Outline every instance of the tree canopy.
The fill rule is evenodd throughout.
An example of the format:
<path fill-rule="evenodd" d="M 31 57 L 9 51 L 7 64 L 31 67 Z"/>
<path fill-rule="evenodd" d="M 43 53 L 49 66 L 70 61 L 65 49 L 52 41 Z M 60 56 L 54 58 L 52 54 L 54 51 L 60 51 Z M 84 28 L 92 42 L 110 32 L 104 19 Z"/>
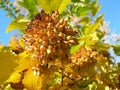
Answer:
<path fill-rule="evenodd" d="M 118 42 L 114 43 L 115 44 L 106 43 L 104 38 L 107 34 L 108 27 L 104 27 L 104 15 L 102 12 L 99 16 L 98 13 L 102 5 L 98 3 L 98 0 L 17 0 L 13 1 L 9 0 L 0 0 L 0 8 L 7 12 L 7 16 L 13 19 L 6 29 L 7 33 L 14 30 L 18 30 L 21 34 L 20 36 L 12 36 L 8 46 L 0 45 L 0 88 L 2 90 L 120 90 L 120 64 L 118 61 L 116 64 L 114 56 L 111 55 L 111 49 L 118 56 L 120 56 L 120 46 Z"/>

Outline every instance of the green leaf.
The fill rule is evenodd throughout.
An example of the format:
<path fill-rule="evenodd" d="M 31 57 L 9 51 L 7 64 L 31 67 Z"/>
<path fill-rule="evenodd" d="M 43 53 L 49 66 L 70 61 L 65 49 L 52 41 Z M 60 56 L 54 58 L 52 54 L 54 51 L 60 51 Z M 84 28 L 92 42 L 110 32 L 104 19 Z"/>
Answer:
<path fill-rule="evenodd" d="M 51 13 L 52 9 L 51 11 L 50 4 L 50 0 L 39 0 L 39 3 L 43 10 L 47 13 Z"/>
<path fill-rule="evenodd" d="M 96 23 L 102 23 L 103 22 L 104 14 L 100 14 L 102 15 L 98 16 L 95 22 Z"/>
<path fill-rule="evenodd" d="M 74 46 L 71 47 L 70 52 L 72 54 L 77 51 L 80 47 L 82 45 L 86 42 L 81 40 L 80 40 L 78 45 Z"/>
<path fill-rule="evenodd" d="M 118 44 L 114 46 L 113 47 L 114 53 L 118 56 L 120 56 L 120 45 Z"/>
<path fill-rule="evenodd" d="M 29 11 L 30 17 L 34 17 L 39 11 L 38 10 L 38 1 L 36 0 L 22 0 L 24 1 L 19 1 L 18 4 L 23 7 L 27 9 Z"/>
<path fill-rule="evenodd" d="M 104 36 L 105 34 L 100 30 L 96 30 L 97 34 L 97 35 L 100 41 Z"/>
<path fill-rule="evenodd" d="M 77 8 L 77 9 L 76 15 L 79 16 L 83 16 L 88 14 L 88 13 L 91 9 L 91 8 L 87 6 L 83 7 L 81 7 L 81 6 Z"/>
<path fill-rule="evenodd" d="M 101 43 L 95 43 L 97 44 L 90 46 L 93 48 L 99 50 L 103 50 L 107 51 L 110 46 L 109 44 Z"/>
<path fill-rule="evenodd" d="M 76 2 L 80 2 L 80 0 L 70 0 L 75 3 Z"/>
<path fill-rule="evenodd" d="M 97 5 L 98 1 L 99 0 L 93 0 L 93 2 L 91 4 L 92 7 L 95 7 Z"/>
<path fill-rule="evenodd" d="M 19 5 L 23 7 L 26 7 L 26 4 L 25 6 L 23 2 L 18 2 Z"/>
<path fill-rule="evenodd" d="M 54 11 L 58 10 L 59 6 L 60 6 L 61 0 L 51 0 L 50 3 L 50 7 L 52 11 Z"/>
<path fill-rule="evenodd" d="M 101 7 L 101 3 L 100 5 L 94 7 L 92 11 L 91 11 L 93 16 L 95 16 L 99 11 Z"/>
<path fill-rule="evenodd" d="M 39 3 L 40 5 L 46 13 L 52 13 L 50 12 L 58 10 L 60 14 L 61 14 L 66 7 L 70 2 L 72 0 L 39 0 Z"/>
<path fill-rule="evenodd" d="M 4 52 L 0 52 L 0 65 L 1 63 L 0 68 L 0 84 L 4 83 L 9 77 L 14 70 L 17 65 L 16 60 L 17 60 L 17 56 L 16 56 L 10 52 L 8 51 L 6 52 L 2 53 Z"/>
<path fill-rule="evenodd" d="M 61 0 L 61 2 L 58 10 L 60 14 L 61 14 L 70 2 L 72 0 Z"/>
<path fill-rule="evenodd" d="M 87 85 L 89 86 L 89 90 L 95 90 L 97 86 L 97 83 L 93 81 L 92 84 Z"/>
<path fill-rule="evenodd" d="M 19 16 L 13 20 L 8 26 L 6 30 L 6 33 L 10 32 L 10 31 L 18 29 L 18 30 L 25 31 L 25 25 L 30 21 L 28 19 L 21 17 L 23 16 Z"/>
<path fill-rule="evenodd" d="M 85 0 L 86 3 L 88 3 L 92 0 Z"/>
<path fill-rule="evenodd" d="M 79 22 L 81 24 L 86 24 L 90 22 L 91 20 L 91 18 L 87 17 L 82 18 Z"/>
<path fill-rule="evenodd" d="M 88 34 L 92 34 L 93 32 L 99 28 L 100 24 L 101 23 L 95 23 L 90 25 L 84 30 L 86 31 L 84 31 L 86 35 Z"/>

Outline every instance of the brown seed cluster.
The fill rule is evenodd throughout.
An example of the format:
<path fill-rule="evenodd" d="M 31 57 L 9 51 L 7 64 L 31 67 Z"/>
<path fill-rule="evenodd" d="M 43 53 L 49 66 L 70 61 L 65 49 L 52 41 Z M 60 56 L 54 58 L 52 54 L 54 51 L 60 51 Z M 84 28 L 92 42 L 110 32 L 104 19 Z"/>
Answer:
<path fill-rule="evenodd" d="M 75 36 L 76 36 L 77 32 L 77 31 L 67 26 L 67 22 L 64 18 L 60 19 L 60 16 L 58 12 L 56 11 L 51 13 L 53 14 L 49 15 L 51 14 L 47 14 L 43 11 L 41 11 L 41 13 L 36 15 L 36 16 L 27 26 L 26 30 L 27 34 L 23 35 L 24 42 L 26 43 L 26 49 L 29 53 L 33 53 L 34 57 L 35 57 L 41 61 L 41 63 L 48 63 L 50 61 L 55 61 L 57 59 L 63 60 L 67 60 L 68 58 L 69 53 L 70 45 L 77 44 L 77 40 Z"/>
<path fill-rule="evenodd" d="M 81 71 L 83 72 L 83 70 L 89 70 L 91 66 L 94 66 L 97 61 L 97 59 L 98 55 L 99 55 L 97 51 L 90 48 L 87 48 L 83 46 L 81 46 L 78 51 L 74 53 L 71 57 L 73 65 L 73 69 L 76 71 L 82 72 Z"/>

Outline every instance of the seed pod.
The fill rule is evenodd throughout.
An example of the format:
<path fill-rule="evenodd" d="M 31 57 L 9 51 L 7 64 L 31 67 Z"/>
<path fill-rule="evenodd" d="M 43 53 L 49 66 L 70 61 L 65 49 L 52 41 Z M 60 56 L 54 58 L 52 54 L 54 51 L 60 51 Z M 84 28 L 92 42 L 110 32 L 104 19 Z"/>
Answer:
<path fill-rule="evenodd" d="M 72 45 L 78 41 L 74 38 L 76 34 L 76 31 L 75 31 L 71 28 L 67 26 L 67 22 L 63 17 L 60 21 L 60 16 L 58 11 L 53 11 L 51 15 L 47 14 L 42 10 L 41 13 L 37 14 L 29 24 L 27 24 L 26 30 L 27 34 L 23 35 L 24 42 L 26 43 L 26 46 L 29 52 L 30 52 L 30 50 L 33 55 L 31 56 L 35 56 L 41 63 L 41 65 L 49 63 L 50 61 L 54 61 L 58 59 L 62 61 L 68 60 L 68 56 L 70 52 L 70 45 Z M 31 48 L 29 50 L 29 46 L 32 47 L 33 48 L 31 51 Z M 44 58 L 40 58 L 43 57 L 44 55 Z M 61 60 L 62 59 L 64 60 Z"/>

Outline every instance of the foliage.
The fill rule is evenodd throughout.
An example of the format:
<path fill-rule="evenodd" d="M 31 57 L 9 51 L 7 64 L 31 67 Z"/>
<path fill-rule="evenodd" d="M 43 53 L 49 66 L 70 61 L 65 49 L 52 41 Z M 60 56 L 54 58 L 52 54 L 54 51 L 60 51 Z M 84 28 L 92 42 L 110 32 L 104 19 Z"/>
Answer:
<path fill-rule="evenodd" d="M 39 3 L 41 6 L 46 12 L 47 13 L 51 13 L 53 11 L 58 10 L 60 14 L 61 13 L 62 13 L 65 7 L 69 4 L 70 0 L 50 0 L 52 1 L 48 0 L 43 0 L 45 1 L 39 0 Z"/>
<path fill-rule="evenodd" d="M 26 0 L 18 1 L 18 4 L 28 10 L 28 13 L 23 15 L 19 13 L 21 11 L 17 11 L 16 7 L 12 6 L 13 2 L 6 0 L 3 3 L 3 0 L 0 0 L 0 7 L 6 11 L 8 11 L 9 16 L 14 17 L 10 24 L 8 26 L 6 31 L 7 33 L 13 30 L 20 30 L 22 34 L 21 38 L 12 37 L 10 42 L 8 46 L 0 45 L 0 64 L 1 62 L 0 71 L 0 85 L 1 83 L 0 89 L 7 90 L 120 90 L 120 63 L 115 63 L 114 58 L 110 53 L 109 49 L 113 48 L 114 53 L 120 57 L 120 44 L 109 44 L 105 43 L 103 39 L 106 36 L 105 29 L 101 30 L 100 26 L 104 25 L 104 13 L 98 16 L 97 14 L 99 11 L 101 6 L 98 2 L 98 0 L 38 0 Z M 42 8 L 44 10 L 39 10 Z M 7 6 L 10 4 L 10 7 Z"/>
<path fill-rule="evenodd" d="M 6 11 L 7 11 L 7 16 L 15 18 L 15 16 L 16 18 L 18 14 L 19 16 L 19 10 L 17 10 L 14 6 L 13 8 L 13 4 L 14 3 L 10 2 L 10 0 L 0 0 L 0 8 L 1 8 Z"/>
<path fill-rule="evenodd" d="M 30 15 L 30 17 L 31 17 L 35 16 L 38 12 L 38 6 L 37 8 L 38 4 L 37 0 L 22 0 L 24 1 L 19 1 L 18 4 L 23 7 L 27 9 L 29 11 Z"/>
<path fill-rule="evenodd" d="M 11 31 L 12 30 L 16 30 L 17 29 L 22 30 L 20 31 L 24 33 L 25 32 L 25 28 L 26 26 L 25 25 L 30 21 L 28 19 L 23 17 L 24 16 L 19 16 L 17 17 L 12 21 L 11 22 L 8 26 L 6 30 L 7 33 Z"/>

